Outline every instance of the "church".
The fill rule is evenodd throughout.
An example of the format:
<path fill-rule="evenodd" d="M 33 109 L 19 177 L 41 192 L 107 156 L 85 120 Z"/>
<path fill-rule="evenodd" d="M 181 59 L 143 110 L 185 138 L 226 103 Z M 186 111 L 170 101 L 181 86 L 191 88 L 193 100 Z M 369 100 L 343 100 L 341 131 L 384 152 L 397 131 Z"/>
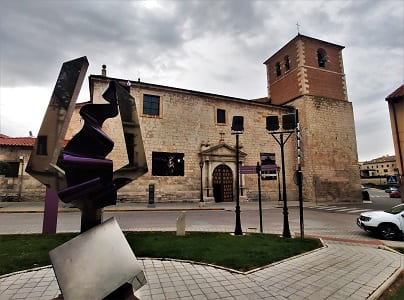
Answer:
<path fill-rule="evenodd" d="M 103 103 L 102 94 L 110 81 L 115 80 L 125 87 L 135 100 L 136 108 L 130 103 L 120 103 L 120 112 L 129 161 L 127 168 L 135 167 L 134 162 L 139 160 L 147 162 L 148 172 L 137 180 L 120 190 L 119 198 L 129 201 L 147 202 L 150 185 L 154 185 L 155 202 L 186 201 L 200 201 L 202 191 L 203 201 L 235 201 L 236 189 L 236 159 L 235 136 L 231 134 L 232 118 L 236 116 L 244 116 L 244 132 L 239 135 L 239 166 L 250 166 L 270 164 L 277 165 L 275 169 L 263 171 L 261 177 L 262 201 L 279 201 L 279 186 L 283 185 L 280 175 L 281 159 L 280 146 L 266 129 L 266 116 L 278 116 L 281 121 L 283 115 L 298 112 L 301 132 L 301 166 L 303 177 L 303 200 L 317 203 L 334 201 L 353 202 L 361 201 L 360 180 L 352 103 L 348 101 L 342 54 L 343 46 L 299 34 L 264 62 L 267 72 L 267 96 L 259 99 L 243 99 L 191 90 L 148 83 L 138 80 L 132 81 L 107 77 L 105 64 L 100 75 L 89 75 L 90 103 Z M 288 200 L 298 200 L 298 189 L 293 179 L 297 166 L 297 140 L 294 132 L 284 147 L 287 194 Z M 258 174 L 240 174 L 240 201 L 252 201 L 258 198 Z M 82 104 L 78 104 L 67 134 L 71 136 L 81 128 L 78 112 Z M 139 158 L 137 148 L 142 137 L 145 157 Z M 134 122 L 135 114 L 139 121 L 139 126 Z"/>

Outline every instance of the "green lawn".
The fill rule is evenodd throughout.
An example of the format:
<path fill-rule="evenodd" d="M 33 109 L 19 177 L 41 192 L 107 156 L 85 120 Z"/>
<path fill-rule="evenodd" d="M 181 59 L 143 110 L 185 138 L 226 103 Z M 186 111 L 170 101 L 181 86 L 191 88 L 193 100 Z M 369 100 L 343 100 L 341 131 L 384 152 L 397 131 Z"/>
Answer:
<path fill-rule="evenodd" d="M 245 271 L 315 249 L 322 246 L 318 239 L 286 239 L 275 235 L 257 234 L 234 236 L 224 233 L 192 233 L 179 237 L 170 232 L 147 232 L 145 233 L 125 233 L 126 237 L 137 257 L 175 258 L 209 263 Z M 21 270 L 50 264 L 48 252 L 57 246 L 69 240 L 77 234 L 69 233 L 68 234 L 46 235 L 0 235 L 0 274 L 5 274 Z"/>

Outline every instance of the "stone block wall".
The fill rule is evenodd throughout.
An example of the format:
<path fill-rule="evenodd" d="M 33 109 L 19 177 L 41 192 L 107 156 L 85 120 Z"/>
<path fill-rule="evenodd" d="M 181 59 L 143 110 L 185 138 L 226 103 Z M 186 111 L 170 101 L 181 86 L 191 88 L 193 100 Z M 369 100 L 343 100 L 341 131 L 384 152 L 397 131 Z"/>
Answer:
<path fill-rule="evenodd" d="M 360 181 L 356 142 L 355 130 L 352 106 L 350 102 L 318 97 L 304 96 L 290 103 L 294 106 L 299 109 L 299 119 L 301 123 L 302 137 L 302 167 L 304 179 L 303 191 L 305 199 L 317 202 L 340 201 L 355 202 L 360 201 Z"/>

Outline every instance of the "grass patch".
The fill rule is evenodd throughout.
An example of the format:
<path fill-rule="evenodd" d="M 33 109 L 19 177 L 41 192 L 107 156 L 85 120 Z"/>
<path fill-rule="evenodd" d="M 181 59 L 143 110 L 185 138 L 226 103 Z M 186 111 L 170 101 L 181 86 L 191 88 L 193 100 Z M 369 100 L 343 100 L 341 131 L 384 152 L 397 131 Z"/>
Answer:
<path fill-rule="evenodd" d="M 51 250 L 69 240 L 78 234 L 75 233 L 68 233 L 64 234 L 50 235 L 33 234 L 11 235 L 0 235 L 0 275 L 22 270 L 47 265 L 51 263 L 48 253 Z"/>
<path fill-rule="evenodd" d="M 209 263 L 244 271 L 249 270 L 315 249 L 321 246 L 320 241 L 315 239 L 286 239 L 275 235 L 261 234 L 254 234 L 239 236 L 235 236 L 225 233 L 192 233 L 182 237 L 175 236 L 175 233 L 165 232 L 157 233 L 130 233 L 126 234 L 126 238 L 137 256 L 142 257 L 172 258 L 189 260 Z"/>
<path fill-rule="evenodd" d="M 140 257 L 168 258 L 189 260 L 209 263 L 244 271 L 249 270 L 315 249 L 321 246 L 320 241 L 315 239 L 286 239 L 278 236 L 265 234 L 255 234 L 239 236 L 234 236 L 224 233 L 192 233 L 179 237 L 170 232 L 148 232 L 144 233 L 124 233 L 135 254 Z M 76 233 L 48 235 L 0 235 L 0 275 L 26 269 L 50 264 L 49 251 L 74 237 Z"/>

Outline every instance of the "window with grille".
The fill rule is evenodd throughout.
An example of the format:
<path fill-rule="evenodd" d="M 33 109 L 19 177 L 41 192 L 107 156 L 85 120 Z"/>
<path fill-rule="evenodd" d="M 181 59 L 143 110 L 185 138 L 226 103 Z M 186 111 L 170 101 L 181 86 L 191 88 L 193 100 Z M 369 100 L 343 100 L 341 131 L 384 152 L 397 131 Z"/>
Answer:
<path fill-rule="evenodd" d="M 224 124 L 226 123 L 226 111 L 223 109 L 217 109 L 217 123 Z"/>
<path fill-rule="evenodd" d="M 144 94 L 143 97 L 143 114 L 147 115 L 158 116 L 160 115 L 160 98 L 159 96 Z"/>

